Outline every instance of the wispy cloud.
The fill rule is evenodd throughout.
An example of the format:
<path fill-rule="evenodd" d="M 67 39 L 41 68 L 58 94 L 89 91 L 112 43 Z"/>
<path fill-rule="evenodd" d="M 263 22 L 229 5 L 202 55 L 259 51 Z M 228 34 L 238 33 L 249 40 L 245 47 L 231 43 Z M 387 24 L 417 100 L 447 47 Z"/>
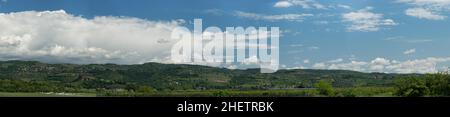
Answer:
<path fill-rule="evenodd" d="M 338 63 L 344 61 L 344 59 L 340 58 L 337 59 L 328 61 L 326 62 L 331 63 Z"/>
<path fill-rule="evenodd" d="M 415 47 L 414 49 L 409 49 L 403 52 L 403 54 L 408 55 L 412 54 L 416 52 L 416 51 Z"/>
<path fill-rule="evenodd" d="M 305 17 L 315 16 L 312 14 L 282 14 L 272 15 L 262 14 L 252 13 L 240 11 L 235 11 L 235 15 L 239 17 L 252 19 L 254 20 L 258 20 L 275 21 L 302 21 L 306 18 Z"/>
<path fill-rule="evenodd" d="M 352 7 L 348 5 L 340 4 L 338 4 L 335 6 L 340 8 L 347 9 L 352 9 Z"/>
<path fill-rule="evenodd" d="M 310 50 L 319 50 L 321 48 L 316 46 L 315 46 L 311 46 L 307 48 Z"/>
<path fill-rule="evenodd" d="M 395 36 L 391 37 L 388 37 L 382 40 L 390 41 L 402 39 L 405 37 L 403 36 Z"/>
<path fill-rule="evenodd" d="M 326 9 L 327 7 L 314 0 L 281 0 L 277 2 L 276 2 L 273 7 L 282 8 L 292 7 L 295 6 L 299 6 L 305 9 Z"/>
<path fill-rule="evenodd" d="M 381 26 L 390 26 L 397 25 L 397 24 L 394 20 L 390 19 L 384 19 L 382 14 L 370 12 L 370 11 L 372 8 L 370 7 L 365 8 L 367 9 L 362 9 L 354 12 L 344 13 L 342 16 L 344 22 L 350 23 L 348 27 L 347 28 L 348 31 L 359 31 L 366 32 L 377 31 L 379 30 Z"/>
<path fill-rule="evenodd" d="M 308 59 L 306 59 L 304 60 L 303 61 L 304 64 L 309 64 L 310 62 L 310 60 Z"/>
<path fill-rule="evenodd" d="M 357 61 L 353 60 L 348 62 L 344 62 L 344 61 L 336 63 L 323 62 L 315 63 L 312 67 L 312 68 L 317 69 L 332 69 L 351 70 L 365 72 L 375 72 L 398 73 L 434 73 L 439 71 L 440 70 L 437 66 L 438 63 L 449 62 L 450 62 L 450 57 L 430 57 L 422 59 L 406 60 L 405 61 L 391 60 L 381 57 L 379 57 L 369 61 Z"/>
<path fill-rule="evenodd" d="M 434 20 L 442 20 L 446 19 L 446 16 L 443 15 L 439 15 L 443 12 L 447 12 L 450 11 L 450 0 L 398 0 L 395 2 L 401 3 L 405 3 L 413 6 L 415 8 L 409 8 L 405 10 L 405 14 L 409 16 L 416 17 L 421 19 Z"/>
<path fill-rule="evenodd" d="M 226 13 L 225 12 L 225 11 L 218 9 L 208 9 L 204 11 L 205 13 L 215 15 L 220 16 Z"/>
<path fill-rule="evenodd" d="M 406 43 L 426 43 L 434 41 L 430 39 L 414 39 L 408 38 L 404 36 L 394 36 L 392 37 L 388 37 L 383 39 L 383 40 L 388 41 L 392 41 Z"/>
<path fill-rule="evenodd" d="M 443 20 L 447 17 L 436 13 L 433 11 L 429 9 L 421 8 L 410 8 L 405 11 L 405 13 L 406 15 L 416 17 L 421 19 L 436 20 Z"/>
<path fill-rule="evenodd" d="M 406 42 L 411 43 L 420 43 L 431 42 L 434 40 L 428 39 L 415 39 L 411 40 L 406 40 Z"/>

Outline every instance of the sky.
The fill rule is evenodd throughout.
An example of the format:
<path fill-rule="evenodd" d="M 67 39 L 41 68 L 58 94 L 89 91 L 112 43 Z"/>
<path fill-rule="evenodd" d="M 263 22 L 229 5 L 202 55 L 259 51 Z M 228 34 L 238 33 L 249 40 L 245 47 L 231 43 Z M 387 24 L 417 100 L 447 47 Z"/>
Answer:
<path fill-rule="evenodd" d="M 0 60 L 34 60 L 52 63 L 74 63 L 78 64 L 101 63 L 134 64 L 149 62 L 169 62 L 170 49 L 174 42 L 166 41 L 170 36 L 171 30 L 178 26 L 192 27 L 193 20 L 199 18 L 203 20 L 203 27 L 215 26 L 223 28 L 231 26 L 255 26 L 280 27 L 281 34 L 280 41 L 280 67 L 284 69 L 340 69 L 367 72 L 408 73 L 429 73 L 446 70 L 450 64 L 450 29 L 450 0 L 302 0 L 126 0 L 0 0 Z M 231 68 L 235 66 L 226 66 Z"/>

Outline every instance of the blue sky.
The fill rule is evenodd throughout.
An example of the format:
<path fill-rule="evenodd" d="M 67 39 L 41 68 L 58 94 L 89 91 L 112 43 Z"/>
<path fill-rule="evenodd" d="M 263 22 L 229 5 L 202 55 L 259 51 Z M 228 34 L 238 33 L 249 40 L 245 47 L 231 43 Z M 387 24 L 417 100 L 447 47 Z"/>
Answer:
<path fill-rule="evenodd" d="M 63 10 L 67 14 L 89 20 L 99 16 L 122 17 L 132 17 L 157 23 L 174 21 L 181 20 L 185 22 L 178 25 L 190 26 L 194 18 L 203 18 L 203 27 L 214 26 L 223 27 L 232 26 L 259 26 L 280 27 L 282 34 L 280 41 L 280 62 L 283 68 L 341 69 L 345 69 L 369 72 L 398 72 L 402 73 L 417 72 L 422 73 L 443 70 L 449 65 L 450 35 L 448 16 L 450 16 L 450 0 L 338 0 L 288 0 L 284 1 L 270 0 L 126 0 L 3 0 L 0 4 L 0 12 L 5 14 L 32 11 L 38 12 Z M 5 57 L 5 59 L 20 59 L 43 60 L 41 56 L 26 57 L 22 54 L 11 57 Z M 30 33 L 32 40 L 34 33 Z M 6 34 L 0 36 L 11 36 Z"/>

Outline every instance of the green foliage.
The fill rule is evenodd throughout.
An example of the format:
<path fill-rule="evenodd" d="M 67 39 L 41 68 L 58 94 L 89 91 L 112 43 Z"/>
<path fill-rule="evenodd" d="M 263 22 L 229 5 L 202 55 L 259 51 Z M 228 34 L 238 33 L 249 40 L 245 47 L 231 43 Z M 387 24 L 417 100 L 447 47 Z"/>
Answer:
<path fill-rule="evenodd" d="M 319 92 L 319 94 L 327 96 L 334 96 L 334 91 L 331 81 L 327 80 L 320 80 L 319 82 L 315 84 L 315 86 Z"/>
<path fill-rule="evenodd" d="M 67 64 L 51 64 L 29 61 L 0 61 L 0 91 L 7 92 L 81 92 L 96 93 L 100 96 L 331 96 L 363 96 L 388 95 L 393 92 L 389 89 L 378 88 L 381 87 L 392 87 L 394 79 L 398 77 L 426 77 L 424 82 L 414 83 L 417 81 L 400 81 L 395 85 L 403 88 L 398 95 L 415 96 L 431 95 L 434 96 L 449 96 L 448 75 L 393 74 L 377 73 L 364 73 L 352 71 L 340 70 L 310 70 L 306 69 L 280 70 L 278 72 L 269 74 L 262 74 L 259 69 L 233 70 L 211 67 L 192 65 L 180 65 L 170 64 L 148 63 L 137 65 L 91 64 L 87 65 Z M 320 79 L 331 79 L 331 81 L 320 81 Z M 406 82 L 412 82 L 416 85 L 405 85 L 410 83 Z"/>
<path fill-rule="evenodd" d="M 428 87 L 431 96 L 450 96 L 450 76 L 448 72 L 442 72 L 440 73 L 434 74 L 430 74 L 426 75 L 425 80 L 427 88 Z"/>
<path fill-rule="evenodd" d="M 213 93 L 213 96 L 218 97 L 226 97 L 230 96 L 230 95 L 228 91 L 220 90 L 221 91 L 217 91 Z"/>
<path fill-rule="evenodd" d="M 136 92 L 145 93 L 154 93 L 157 91 L 152 88 L 153 87 L 147 86 L 139 86 L 136 90 Z"/>
<path fill-rule="evenodd" d="M 351 87 L 347 88 L 337 88 L 335 89 L 336 97 L 386 97 L 393 96 L 393 92 L 395 92 L 395 89 L 392 87 Z"/>
<path fill-rule="evenodd" d="M 432 74 L 428 74 L 424 76 L 409 77 L 399 78 L 395 81 L 395 86 L 397 90 L 395 95 L 404 96 L 411 96 L 415 97 L 422 96 L 449 96 L 450 94 L 450 75 L 446 72 L 442 72 L 440 73 Z"/>
<path fill-rule="evenodd" d="M 402 78 L 398 78 L 394 83 L 397 90 L 396 93 L 396 95 L 401 96 L 414 97 L 425 96 L 429 94 L 429 91 L 425 84 L 425 79 L 420 77 L 406 77 Z"/>
<path fill-rule="evenodd" d="M 18 81 L 41 82 L 49 82 L 63 86 L 72 86 L 76 89 L 87 89 L 91 90 L 100 89 L 106 89 L 110 90 L 119 89 L 123 89 L 130 90 L 130 85 L 137 85 L 135 86 L 147 85 L 159 91 L 188 90 L 194 89 L 198 90 L 213 89 L 261 90 L 274 89 L 313 88 L 313 83 L 323 78 L 334 79 L 333 85 L 337 87 L 368 86 L 389 86 L 393 79 L 397 74 L 369 73 L 365 73 L 341 70 L 305 70 L 301 69 L 291 70 L 281 70 L 272 74 L 262 74 L 259 69 L 235 70 L 193 65 L 178 65 L 170 64 L 148 63 L 137 65 L 94 64 L 85 65 L 69 64 L 48 64 L 30 61 L 0 61 L 0 79 L 13 79 Z"/>

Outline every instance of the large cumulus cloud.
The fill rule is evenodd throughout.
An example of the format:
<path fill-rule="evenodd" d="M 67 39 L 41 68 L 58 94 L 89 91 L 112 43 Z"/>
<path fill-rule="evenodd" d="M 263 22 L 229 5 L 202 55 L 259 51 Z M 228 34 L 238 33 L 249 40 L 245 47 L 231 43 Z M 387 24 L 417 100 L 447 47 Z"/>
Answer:
<path fill-rule="evenodd" d="M 35 60 L 54 63 L 103 63 L 134 64 L 148 62 L 163 62 L 168 59 L 171 46 L 176 41 L 170 41 L 170 34 L 172 29 L 183 24 L 183 20 L 165 21 L 153 21 L 136 18 L 126 17 L 101 16 L 88 19 L 83 17 L 70 14 L 62 10 L 57 11 L 29 11 L 10 13 L 0 13 L 0 60 Z"/>

